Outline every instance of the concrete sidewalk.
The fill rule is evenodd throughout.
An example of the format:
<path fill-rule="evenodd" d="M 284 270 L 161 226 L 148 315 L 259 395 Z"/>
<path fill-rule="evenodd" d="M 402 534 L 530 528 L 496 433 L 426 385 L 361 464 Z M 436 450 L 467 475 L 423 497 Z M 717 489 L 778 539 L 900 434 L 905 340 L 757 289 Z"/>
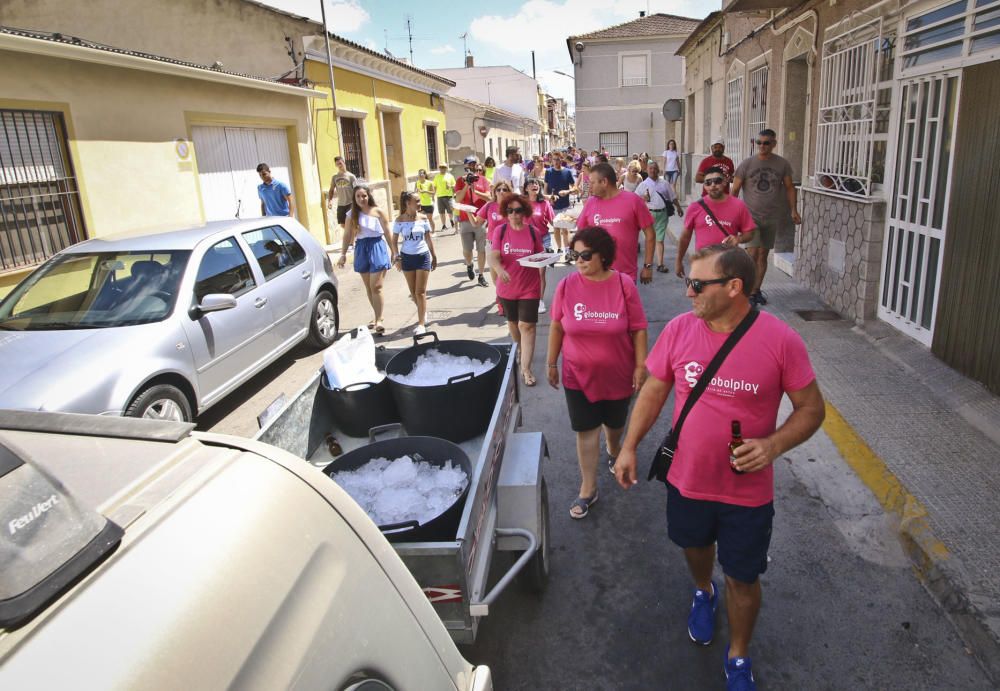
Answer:
<path fill-rule="evenodd" d="M 945 365 L 917 342 L 878 321 L 859 327 L 846 320 L 806 321 L 799 311 L 829 309 L 818 297 L 772 265 L 763 284 L 769 303 L 764 309 L 790 323 L 804 338 L 829 409 L 824 429 L 845 459 L 888 512 L 898 517 L 900 538 L 924 587 L 933 595 L 995 684 L 1000 682 L 1000 432 L 1000 398 Z M 680 231 L 679 223 L 671 223 L 671 233 Z"/>

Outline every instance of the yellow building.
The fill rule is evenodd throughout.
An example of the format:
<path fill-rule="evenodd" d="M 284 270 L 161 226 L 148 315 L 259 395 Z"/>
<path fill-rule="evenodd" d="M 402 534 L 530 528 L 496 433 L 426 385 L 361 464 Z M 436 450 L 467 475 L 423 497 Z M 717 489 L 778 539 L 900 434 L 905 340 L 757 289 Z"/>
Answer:
<path fill-rule="evenodd" d="M 328 184 L 335 171 L 334 156 L 343 155 L 349 170 L 369 184 L 379 205 L 388 208 L 397 203 L 403 189 L 413 189 L 419 170 L 425 168 L 432 177 L 439 163 L 446 162 L 444 143 L 445 117 L 442 94 L 454 86 L 454 82 L 363 47 L 340 37 L 332 37 L 330 46 L 335 88 L 335 110 L 329 99 L 318 99 L 311 102 L 320 178 Z M 320 36 L 303 40 L 306 57 L 305 78 L 321 93 L 329 95 L 330 74 L 324 42 Z"/>

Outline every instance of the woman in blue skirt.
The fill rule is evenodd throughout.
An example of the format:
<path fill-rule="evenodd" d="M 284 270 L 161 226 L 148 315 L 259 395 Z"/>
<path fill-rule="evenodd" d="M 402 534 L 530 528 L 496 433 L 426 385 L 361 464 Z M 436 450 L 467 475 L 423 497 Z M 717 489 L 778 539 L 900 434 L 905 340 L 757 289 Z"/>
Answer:
<path fill-rule="evenodd" d="M 360 274 L 365 287 L 368 299 L 374 311 L 374 320 L 368 327 L 377 335 L 383 335 L 385 330 L 382 322 L 383 308 L 383 284 L 385 275 L 391 264 L 389 248 L 390 238 L 388 217 L 382 209 L 376 207 L 375 201 L 367 186 L 355 186 L 352 207 L 347 216 L 341 254 L 337 266 L 343 268 L 346 262 L 347 247 L 354 241 L 354 271 Z"/>

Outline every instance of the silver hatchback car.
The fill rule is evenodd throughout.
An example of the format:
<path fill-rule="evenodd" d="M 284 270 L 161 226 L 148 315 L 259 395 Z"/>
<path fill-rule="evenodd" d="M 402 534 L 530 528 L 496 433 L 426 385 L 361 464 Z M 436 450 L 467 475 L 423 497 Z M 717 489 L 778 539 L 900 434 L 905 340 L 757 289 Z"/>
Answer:
<path fill-rule="evenodd" d="M 295 220 L 283 217 L 215 222 L 194 228 L 153 234 L 113 236 L 81 242 L 53 256 L 18 285 L 0 304 L 0 408 L 11 408 L 129 416 L 189 421 L 306 338 L 321 349 L 335 340 L 339 326 L 337 283 L 330 261 L 321 245 Z"/>

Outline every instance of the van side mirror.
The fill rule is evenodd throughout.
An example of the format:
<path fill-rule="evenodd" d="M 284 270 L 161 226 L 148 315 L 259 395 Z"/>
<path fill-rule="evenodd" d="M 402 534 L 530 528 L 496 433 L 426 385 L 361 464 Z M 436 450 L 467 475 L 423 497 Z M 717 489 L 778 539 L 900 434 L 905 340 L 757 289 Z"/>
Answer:
<path fill-rule="evenodd" d="M 232 309 L 237 307 L 237 301 L 234 296 L 227 294 L 208 294 L 203 297 L 200 303 L 192 306 L 189 312 L 192 319 L 196 319 L 207 313 L 227 310 Z"/>

